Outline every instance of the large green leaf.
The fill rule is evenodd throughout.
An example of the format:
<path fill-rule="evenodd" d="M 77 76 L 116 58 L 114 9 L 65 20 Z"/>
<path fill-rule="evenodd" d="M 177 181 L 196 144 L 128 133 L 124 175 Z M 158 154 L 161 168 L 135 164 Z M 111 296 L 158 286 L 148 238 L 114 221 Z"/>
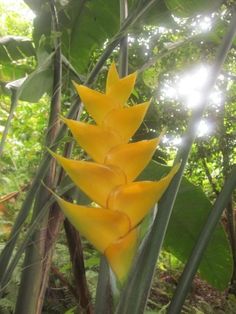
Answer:
<path fill-rule="evenodd" d="M 18 99 L 25 101 L 32 102 L 38 102 L 45 92 L 50 92 L 52 85 L 53 79 L 52 72 L 53 74 L 52 67 L 52 58 L 54 53 L 49 55 L 45 55 L 45 60 L 41 63 L 38 66 L 31 74 L 26 77 L 19 79 L 8 84 L 12 88 L 17 89 L 17 95 Z"/>
<path fill-rule="evenodd" d="M 0 68 L 0 81 L 7 83 L 8 82 L 16 80 L 25 76 L 30 72 L 32 71 L 30 65 L 26 64 L 7 63 L 3 63 Z"/>
<path fill-rule="evenodd" d="M 5 62 L 9 62 L 14 61 L 35 55 L 35 51 L 33 45 L 32 46 L 32 41 L 27 38 L 18 36 L 6 36 L 1 38 L 0 39 L 0 63 Z"/>
<path fill-rule="evenodd" d="M 35 12 L 40 11 L 41 8 L 44 3 L 44 1 L 40 0 L 24 0 L 24 1 L 30 8 L 32 10 Z"/>
<path fill-rule="evenodd" d="M 70 0 L 67 5 L 58 8 L 59 15 L 60 27 L 62 34 L 62 49 L 63 53 L 67 58 L 75 69 L 80 72 L 86 72 L 91 55 L 94 50 L 102 47 L 105 41 L 113 36 L 119 30 L 119 0 L 112 1 L 108 0 L 85 1 L 83 6 L 82 2 L 77 0 Z M 50 35 L 51 21 L 51 14 L 48 7 L 42 7 L 42 9 L 34 21 L 34 39 L 36 44 L 38 46 L 43 34 L 47 39 Z"/>
<path fill-rule="evenodd" d="M 21 100 L 27 101 L 30 102 L 38 102 L 41 97 L 42 97 L 44 93 L 49 92 L 51 91 L 52 87 L 53 77 L 52 72 L 53 74 L 52 63 L 52 58 L 54 54 L 51 54 L 46 58 L 44 62 L 37 67 L 36 70 L 29 75 L 22 85 L 19 92 L 20 94 L 19 96 Z"/>
<path fill-rule="evenodd" d="M 182 181 L 180 188 L 174 207 L 168 228 L 164 244 L 164 249 L 176 256 L 179 260 L 185 263 L 190 255 L 192 249 L 212 207 L 212 205 L 202 190 L 191 183 L 185 178 Z M 220 290 L 226 289 L 231 278 L 233 265 L 232 256 L 228 239 L 221 224 L 219 224 L 216 229 L 205 253 L 199 268 L 199 272 L 202 278 L 209 282 L 213 286 Z M 158 180 L 164 173 L 168 172 L 168 167 L 164 166 L 152 161 L 142 174 L 139 179 L 148 180 Z"/>
<path fill-rule="evenodd" d="M 96 49 L 102 48 L 106 40 L 111 39 L 119 29 L 119 0 L 106 0 L 86 1 L 70 0 L 72 1 L 58 3 L 58 9 L 60 29 L 62 37 L 62 52 L 78 73 L 86 73 L 92 56 Z M 139 29 L 138 25 L 149 24 L 155 25 L 174 24 L 172 14 L 187 16 L 215 8 L 219 1 L 208 1 L 207 4 L 202 0 L 200 2 L 183 0 L 157 0 L 156 3 L 138 23 L 133 27 Z M 35 0 L 27 0 L 28 5 L 38 13 L 34 21 L 34 40 L 37 47 L 44 42 L 50 51 L 51 36 L 57 36 L 61 34 L 51 34 L 51 14 L 49 6 L 43 5 L 40 6 Z M 129 1 L 129 11 L 131 15 L 139 1 Z"/>

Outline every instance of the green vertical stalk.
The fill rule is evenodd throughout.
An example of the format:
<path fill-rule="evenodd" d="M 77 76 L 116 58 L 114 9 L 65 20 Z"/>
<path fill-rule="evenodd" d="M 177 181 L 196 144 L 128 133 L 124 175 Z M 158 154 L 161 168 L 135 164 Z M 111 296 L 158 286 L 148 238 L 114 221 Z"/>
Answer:
<path fill-rule="evenodd" d="M 209 215 L 207 220 L 199 236 L 194 248 L 181 276 L 179 280 L 177 288 L 173 298 L 168 309 L 167 313 L 172 314 L 176 314 L 180 313 L 182 307 L 188 292 L 191 286 L 192 281 L 196 273 L 200 263 L 202 257 L 214 231 L 221 217 L 222 213 L 228 202 L 236 185 L 236 164 L 233 168 L 222 190 L 217 198 L 212 210 Z"/>
<path fill-rule="evenodd" d="M 222 43 L 218 50 L 215 62 L 211 69 L 209 78 L 204 88 L 201 102 L 198 107 L 193 113 L 191 118 L 183 140 L 183 145 L 178 152 L 175 163 L 181 161 L 180 169 L 172 181 L 169 187 L 159 203 L 158 211 L 151 230 L 144 243 L 140 254 L 128 279 L 127 284 L 121 295 L 120 302 L 117 308 L 116 314 L 140 314 L 144 312 L 151 285 L 152 280 L 156 265 L 162 246 L 173 207 L 180 184 L 185 166 L 187 162 L 189 153 L 197 133 L 197 126 L 203 114 L 210 93 L 215 83 L 235 36 L 236 30 L 236 20 L 235 15 L 232 18 L 228 31 L 224 38 Z"/>
<path fill-rule="evenodd" d="M 26 251 L 19 291 L 16 305 L 15 314 L 36 314 L 41 312 L 42 298 L 40 294 L 40 290 L 43 276 L 45 276 L 43 269 L 43 259 L 45 258 L 44 253 L 47 246 L 47 236 L 48 214 L 45 215 L 41 224 L 32 237 L 32 243 L 28 246 Z M 62 74 L 61 51 L 61 42 L 58 36 L 54 40 L 55 55 L 54 56 L 54 69 L 53 92 L 51 100 L 49 119 L 45 143 L 49 147 L 55 139 L 59 127 L 58 114 L 60 113 L 61 101 L 61 86 Z M 36 218 L 41 209 L 50 197 L 50 192 L 41 185 L 39 189 L 35 203 L 33 214 L 32 221 Z M 55 160 L 51 160 L 48 172 L 44 179 L 46 185 L 50 188 L 55 184 L 55 169 L 56 165 Z M 58 25 L 58 20 L 54 0 L 50 0 L 50 5 L 52 16 L 52 31 L 54 35 L 59 32 Z"/>
<path fill-rule="evenodd" d="M 76 293 L 79 299 L 77 311 L 86 314 L 92 314 L 93 310 L 91 302 L 91 299 L 87 283 L 86 276 L 84 261 L 83 253 L 83 249 L 81 239 L 79 234 L 70 222 L 66 219 L 64 222 L 64 226 L 67 240 L 69 249 L 72 266 L 72 270 L 75 278 L 74 280 Z"/>
<path fill-rule="evenodd" d="M 113 313 L 113 298 L 111 288 L 110 275 L 110 271 L 109 266 L 105 257 L 106 256 L 102 256 L 100 262 L 98 281 L 96 291 L 95 310 L 95 314 L 101 314 L 99 313 L 105 314 L 109 314 Z"/>
<path fill-rule="evenodd" d="M 127 75 L 128 73 L 128 35 L 125 35 L 120 42 L 119 62 L 119 73 L 120 77 L 123 77 Z M 120 23 L 121 27 L 124 22 L 128 17 L 128 1 L 126 0 L 120 0 Z"/>

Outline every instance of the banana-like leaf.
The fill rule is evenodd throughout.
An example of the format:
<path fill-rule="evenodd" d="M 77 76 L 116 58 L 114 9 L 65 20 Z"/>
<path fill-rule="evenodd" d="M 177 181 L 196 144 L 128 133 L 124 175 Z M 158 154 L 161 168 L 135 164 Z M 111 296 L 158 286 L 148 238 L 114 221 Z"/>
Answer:
<path fill-rule="evenodd" d="M 28 38 L 20 36 L 7 36 L 0 38 L 0 63 L 2 63 L 7 62 L 7 63 L 28 57 L 34 56 L 35 54 L 35 50 L 33 46 L 32 41 Z"/>
<path fill-rule="evenodd" d="M 52 74 L 52 59 L 54 52 L 45 59 L 43 63 L 38 65 L 38 66 L 31 74 L 26 77 L 17 80 L 9 83 L 8 86 L 17 90 L 17 95 L 18 99 L 25 101 L 32 102 L 38 102 L 41 97 L 42 97 L 44 93 L 49 92 L 52 86 L 53 79 Z"/>
<path fill-rule="evenodd" d="M 58 11 L 59 15 L 60 24 L 62 32 L 62 49 L 63 53 L 75 69 L 80 72 L 86 73 L 91 54 L 95 49 L 100 48 L 107 39 L 112 37 L 119 30 L 119 1 L 102 0 L 90 1 L 82 1 L 72 0 L 67 2 L 67 4 L 60 7 Z M 51 15 L 49 8 L 42 7 L 34 21 L 34 40 L 37 46 L 43 36 L 49 39 L 50 35 Z M 28 4 L 32 6 L 32 2 Z M 34 1 L 26 1 L 30 2 Z"/>
<path fill-rule="evenodd" d="M 185 178 L 182 181 L 180 188 L 174 207 L 168 228 L 163 248 L 171 253 L 184 263 L 185 263 L 190 255 L 192 249 L 212 207 L 211 203 L 204 193 L 201 188 L 194 185 Z M 222 226 L 219 224 L 214 233 L 202 260 L 199 269 L 200 276 L 217 289 L 223 290 L 227 287 L 231 277 L 233 265 L 232 256 L 228 239 Z M 139 179 L 144 179 L 155 180 L 159 179 L 162 174 L 166 172 L 167 167 L 152 161 L 142 174 Z"/>

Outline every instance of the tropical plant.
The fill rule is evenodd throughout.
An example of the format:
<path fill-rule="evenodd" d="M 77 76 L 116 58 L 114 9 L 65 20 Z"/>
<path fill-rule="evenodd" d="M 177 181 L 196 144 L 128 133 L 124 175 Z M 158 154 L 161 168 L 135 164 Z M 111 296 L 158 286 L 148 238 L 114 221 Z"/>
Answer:
<path fill-rule="evenodd" d="M 179 313 L 194 276 L 198 269 L 202 277 L 219 289 L 226 290 L 232 275 L 232 251 L 222 225 L 218 224 L 222 213 L 232 195 L 236 182 L 234 158 L 228 160 L 226 175 L 228 179 L 217 188 L 218 195 L 213 206 L 201 190 L 182 177 L 197 132 L 195 127 L 203 115 L 209 95 L 226 59 L 230 55 L 236 29 L 231 2 L 171 0 L 129 1 L 74 1 L 41 1 L 27 0 L 26 2 L 35 13 L 33 40 L 16 37 L 4 37 L 0 43 L 0 57 L 3 64 L 1 74 L 1 87 L 5 98 L 11 96 L 11 106 L 1 141 L 0 152 L 3 156 L 10 125 L 19 101 L 38 102 L 45 92 L 50 96 L 50 108 L 47 113 L 48 125 L 45 134 L 43 156 L 14 224 L 11 234 L 0 256 L 0 283 L 2 296 L 23 253 L 25 254 L 15 313 L 41 313 L 51 267 L 54 247 L 64 220 L 64 216 L 57 203 L 69 219 L 63 223 L 71 258 L 79 312 L 93 313 L 93 309 L 86 280 L 80 235 L 72 225 L 88 238 L 109 261 L 109 265 L 102 256 L 95 305 L 95 313 L 144 313 L 154 271 L 162 247 L 176 256 L 186 265 L 167 313 Z M 210 74 L 202 92 L 201 101 L 196 108 L 174 122 L 184 128 L 179 121 L 185 121 L 187 125 L 184 137 L 184 144 L 178 151 L 173 168 L 167 176 L 163 178 L 170 168 L 153 160 L 148 164 L 159 140 L 148 132 L 147 137 L 154 137 L 143 142 L 144 123 L 140 126 L 147 110 L 151 92 L 147 85 L 154 85 L 153 77 L 161 80 L 167 67 L 173 68 L 178 53 L 181 61 L 178 66 L 182 69 L 185 59 L 180 50 L 187 44 L 193 57 L 198 56 L 194 48 L 196 40 L 204 43 L 211 59 Z M 218 18 L 217 28 L 208 36 L 190 33 L 183 18 L 197 20 L 206 10 Z M 159 39 L 153 50 L 153 55 L 143 56 L 138 41 L 129 47 L 128 32 L 145 42 L 145 36 Z M 67 125 L 75 139 L 94 161 L 77 161 L 70 159 L 73 145 L 70 135 L 66 136 Z M 99 72 L 100 76 L 96 89 L 101 90 L 106 70 L 105 63 L 119 57 L 119 77 L 113 62 L 109 69 L 105 95 L 90 89 Z M 136 75 L 128 75 L 128 68 L 142 72 L 147 69 L 130 98 L 130 107 L 124 107 L 132 90 Z M 235 228 L 230 205 L 228 219 L 231 237 L 231 248 L 235 247 Z M 181 35 L 173 32 L 161 38 L 158 27 L 168 25 L 175 29 L 181 28 Z M 146 116 L 154 120 L 146 124 L 150 130 L 157 120 L 155 111 L 151 105 Z M 121 284 L 116 291 L 116 279 L 110 274 L 110 265 Z M 79 188 L 77 195 L 63 168 Z M 23 62 L 16 66 L 15 61 L 31 59 L 31 66 Z M 148 214 L 150 210 L 158 200 L 158 210 Z M 85 157 L 85 152 L 77 147 L 77 155 Z M 82 102 L 94 120 L 95 124 L 83 109 Z M 228 14 L 223 25 L 221 18 L 226 10 Z M 74 91 L 71 80 L 76 81 L 77 96 Z M 138 243 L 136 229 L 140 229 L 141 236 Z M 62 167 L 57 167 L 52 155 L 58 160 Z M 166 68 L 162 69 L 161 59 L 165 60 Z M 223 32 L 224 37 L 219 46 L 219 38 Z M 66 118 L 58 118 L 62 111 Z M 141 106 L 132 104 L 145 101 Z M 163 157 L 169 154 L 163 149 Z M 51 193 L 56 187 L 57 195 Z M 58 147 L 60 155 L 54 153 Z M 125 194 L 132 191 L 132 197 Z M 160 154 L 158 160 L 164 162 Z M 169 39 L 174 43 L 168 46 Z M 154 125 L 155 134 L 159 131 Z M 15 73 L 15 67 L 21 71 Z"/>

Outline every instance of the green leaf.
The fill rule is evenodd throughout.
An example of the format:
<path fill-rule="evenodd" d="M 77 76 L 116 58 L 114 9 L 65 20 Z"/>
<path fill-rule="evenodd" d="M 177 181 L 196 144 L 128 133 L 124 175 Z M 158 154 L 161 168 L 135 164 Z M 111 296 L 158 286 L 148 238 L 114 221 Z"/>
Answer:
<path fill-rule="evenodd" d="M 10 62 L 14 60 L 14 61 L 35 55 L 35 51 L 33 45 L 32 46 L 32 41 L 27 38 L 19 36 L 6 36 L 1 38 L 0 39 L 0 62 Z"/>
<path fill-rule="evenodd" d="M 185 178 L 183 178 L 177 198 L 174 207 L 168 228 L 164 243 L 164 249 L 171 253 L 184 263 L 186 262 L 196 241 L 200 231 L 203 226 L 212 207 L 212 205 L 202 190 L 202 189 L 192 184 Z M 232 256 L 229 243 L 222 225 L 219 224 L 214 233 L 200 265 L 199 272 L 202 278 L 219 290 L 223 290 L 227 287 L 231 277 L 233 264 L 232 260 Z M 142 174 L 140 179 L 147 180 L 158 180 L 163 174 L 168 172 L 168 167 L 164 166 L 152 161 Z"/>
<path fill-rule="evenodd" d="M 36 12 L 39 11 L 43 3 L 43 1 L 35 0 L 24 0 L 24 2 L 28 5 L 30 9 Z"/>
<path fill-rule="evenodd" d="M 207 0 L 209 1 L 201 0 L 197 0 L 199 1 L 193 0 L 165 0 L 166 5 L 172 13 L 178 16 L 187 17 L 200 13 L 204 13 L 212 11 L 218 8 L 223 1 L 221 0 Z"/>
<path fill-rule="evenodd" d="M 38 102 L 41 97 L 42 97 L 44 93 L 49 92 L 52 86 L 52 79 L 53 81 L 52 72 L 52 58 L 54 54 L 51 54 L 45 59 L 43 63 L 38 66 L 35 71 L 32 72 L 28 77 L 24 79 L 20 79 L 14 82 L 11 82 L 11 87 L 14 87 L 18 89 L 18 98 L 21 100 L 31 102 Z"/>
<path fill-rule="evenodd" d="M 8 82 L 16 80 L 23 77 L 27 75 L 31 70 L 30 66 L 26 64 L 22 64 L 8 63 L 2 63 L 0 70 L 0 81 L 8 83 L 6 82 Z"/>
<path fill-rule="evenodd" d="M 102 0 L 90 1 L 86 1 L 84 5 L 81 5 L 81 1 L 73 0 L 68 2 L 68 5 L 62 7 L 58 10 L 59 14 L 60 25 L 62 33 L 62 49 L 63 53 L 72 65 L 77 71 L 86 73 L 92 52 L 96 49 L 102 47 L 105 41 L 113 36 L 119 30 L 119 1 Z M 47 39 L 50 35 L 51 17 L 50 12 L 45 8 L 36 18 L 34 24 L 34 38 L 36 45 L 38 45 L 43 34 Z"/>
<path fill-rule="evenodd" d="M 154 5 L 151 10 L 149 10 L 142 20 L 142 24 L 144 23 L 148 25 L 154 25 L 158 26 L 162 25 L 163 26 L 167 26 L 174 27 L 174 25 L 176 25 L 174 20 L 172 16 L 172 13 L 167 7 L 164 0 L 160 1 L 156 1 L 156 2 Z"/>

